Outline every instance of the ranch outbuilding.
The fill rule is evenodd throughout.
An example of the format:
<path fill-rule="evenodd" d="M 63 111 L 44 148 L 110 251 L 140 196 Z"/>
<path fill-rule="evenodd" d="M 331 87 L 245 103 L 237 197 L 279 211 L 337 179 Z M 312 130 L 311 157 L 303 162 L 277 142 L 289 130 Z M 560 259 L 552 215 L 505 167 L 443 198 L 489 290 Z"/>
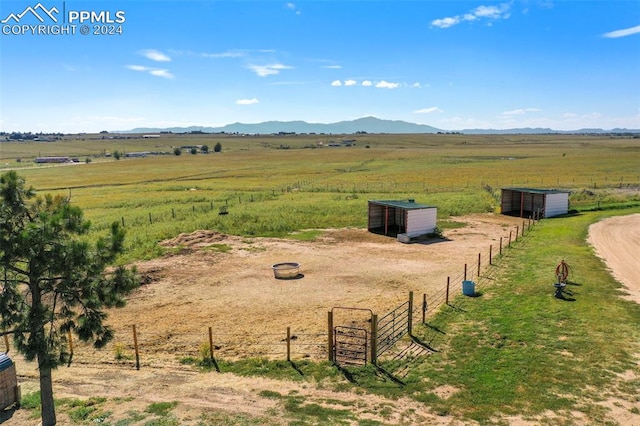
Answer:
<path fill-rule="evenodd" d="M 568 213 L 569 207 L 569 192 L 560 190 L 550 189 L 514 188 L 503 188 L 501 195 L 501 213 L 507 215 L 512 215 L 522 217 L 528 217 L 537 214 L 544 218 L 556 216 Z"/>
<path fill-rule="evenodd" d="M 413 198 L 405 201 L 401 200 L 370 200 L 368 203 L 368 230 L 371 232 L 384 235 L 397 236 L 399 240 L 401 234 L 407 238 L 413 238 L 433 233 L 436 228 L 437 207 L 417 204 Z"/>

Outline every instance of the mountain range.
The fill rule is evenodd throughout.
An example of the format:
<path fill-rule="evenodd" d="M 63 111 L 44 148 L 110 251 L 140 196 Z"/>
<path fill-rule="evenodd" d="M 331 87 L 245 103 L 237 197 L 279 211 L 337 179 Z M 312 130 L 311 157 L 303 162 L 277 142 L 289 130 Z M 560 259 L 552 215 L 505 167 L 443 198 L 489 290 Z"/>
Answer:
<path fill-rule="evenodd" d="M 432 126 L 397 120 L 387 120 L 374 117 L 364 117 L 355 120 L 330 123 L 310 123 L 303 121 L 270 121 L 250 124 L 237 122 L 220 127 L 207 127 L 201 126 L 158 128 L 138 128 L 113 133 L 157 133 L 161 132 L 182 133 L 200 132 L 207 133 L 252 134 L 274 134 L 281 133 L 314 134 L 353 134 L 362 132 L 378 134 L 382 133 L 397 134 L 439 133 L 450 133 L 451 131 L 439 129 Z M 609 130 L 597 129 L 579 129 L 571 131 L 561 131 L 548 128 L 513 128 L 511 129 L 467 129 L 455 131 L 455 133 L 474 134 L 544 134 L 551 133 L 570 134 L 575 133 L 579 134 L 618 133 L 640 133 L 640 129 L 622 129 L 618 128 Z"/>

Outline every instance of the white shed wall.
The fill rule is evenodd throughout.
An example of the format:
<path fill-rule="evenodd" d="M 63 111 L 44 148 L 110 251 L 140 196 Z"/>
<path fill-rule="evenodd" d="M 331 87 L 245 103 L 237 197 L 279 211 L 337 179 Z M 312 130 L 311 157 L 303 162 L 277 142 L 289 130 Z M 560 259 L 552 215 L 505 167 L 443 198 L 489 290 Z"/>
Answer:
<path fill-rule="evenodd" d="M 545 217 L 551 217 L 560 215 L 568 213 L 568 199 L 569 193 L 555 193 L 553 194 L 546 194 Z"/>
<path fill-rule="evenodd" d="M 437 212 L 437 208 L 431 208 L 427 209 L 408 210 L 407 215 L 406 234 L 410 237 L 416 237 L 432 233 L 435 231 L 436 226 Z"/>

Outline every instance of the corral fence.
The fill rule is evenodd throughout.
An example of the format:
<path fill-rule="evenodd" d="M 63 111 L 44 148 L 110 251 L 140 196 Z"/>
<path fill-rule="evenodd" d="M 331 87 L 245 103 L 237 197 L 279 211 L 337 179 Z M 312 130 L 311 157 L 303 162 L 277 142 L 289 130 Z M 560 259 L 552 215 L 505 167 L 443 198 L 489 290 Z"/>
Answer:
<path fill-rule="evenodd" d="M 394 309 L 379 319 L 377 325 L 377 346 L 376 359 L 389 350 L 406 335 L 411 335 L 412 328 L 413 300 L 413 293 L 410 291 L 409 300 Z"/>
<path fill-rule="evenodd" d="M 375 357 L 375 339 L 374 326 L 376 319 L 375 315 L 371 309 L 347 307 L 334 307 L 328 313 L 327 333 L 328 339 L 328 348 L 329 360 L 339 365 L 366 365 L 369 360 Z"/>
<path fill-rule="evenodd" d="M 412 337 L 415 314 L 421 314 L 421 323 L 427 326 L 427 316 L 433 314 L 442 306 L 451 306 L 452 295 L 459 292 L 459 285 L 465 280 L 474 280 L 476 295 L 480 295 L 484 286 L 490 283 L 499 269 L 490 267 L 496 259 L 508 255 L 508 250 L 512 245 L 525 237 L 525 233 L 541 218 L 537 213 L 501 236 L 494 236 L 494 243 L 489 246 L 488 253 L 478 253 L 477 261 L 462 264 L 458 275 L 448 277 L 439 290 L 429 294 L 422 294 L 422 304 L 414 304 L 413 292 L 409 292 L 408 300 L 395 307 L 380 317 L 370 309 L 347 307 L 334 307 L 328 314 L 328 327 L 324 329 L 301 330 L 296 330 L 292 327 L 258 333 L 245 333 L 203 325 L 199 331 L 159 331 L 150 326 L 131 325 L 114 330 L 115 339 L 102 350 L 94 350 L 91 345 L 73 341 L 71 333 L 66 338 L 74 364 L 104 364 L 138 368 L 152 366 L 181 363 L 188 359 L 217 365 L 216 359 L 234 360 L 252 358 L 289 361 L 302 359 L 317 360 L 327 359 L 338 365 L 354 365 L 377 364 L 380 357 L 394 358 L 400 341 L 408 336 Z M 4 333 L 5 353 L 11 350 L 8 333 Z M 456 299 L 456 305 L 464 304 L 466 299 Z M 432 341 L 428 340 L 423 343 L 431 345 Z"/>

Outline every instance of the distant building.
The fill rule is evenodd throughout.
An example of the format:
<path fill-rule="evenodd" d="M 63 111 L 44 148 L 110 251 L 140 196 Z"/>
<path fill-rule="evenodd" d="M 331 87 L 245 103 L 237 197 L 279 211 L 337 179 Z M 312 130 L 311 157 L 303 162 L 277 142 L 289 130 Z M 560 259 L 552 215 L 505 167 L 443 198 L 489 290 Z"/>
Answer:
<path fill-rule="evenodd" d="M 147 134 L 142 136 L 144 138 L 160 138 L 160 135 L 158 134 Z"/>
<path fill-rule="evenodd" d="M 544 218 L 556 216 L 568 213 L 569 205 L 569 192 L 555 189 L 510 188 L 503 188 L 501 195 L 501 213 L 507 215 L 513 215 L 521 217 L 528 217 L 537 214 Z"/>
<path fill-rule="evenodd" d="M 39 164 L 48 163 L 67 163 L 72 162 L 71 158 L 69 157 L 36 157 L 34 161 L 34 162 Z"/>

